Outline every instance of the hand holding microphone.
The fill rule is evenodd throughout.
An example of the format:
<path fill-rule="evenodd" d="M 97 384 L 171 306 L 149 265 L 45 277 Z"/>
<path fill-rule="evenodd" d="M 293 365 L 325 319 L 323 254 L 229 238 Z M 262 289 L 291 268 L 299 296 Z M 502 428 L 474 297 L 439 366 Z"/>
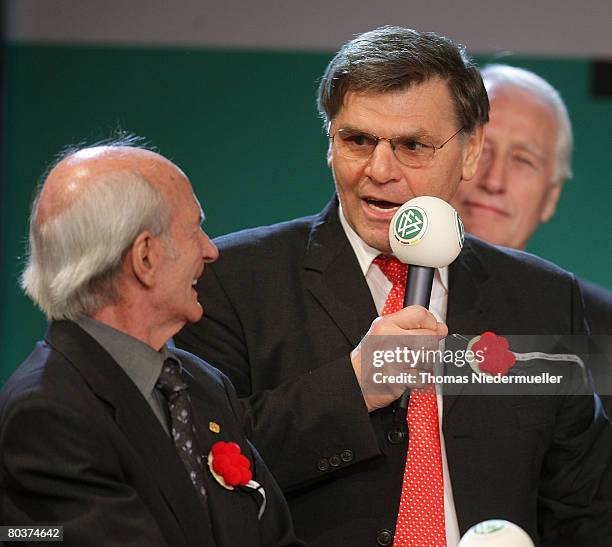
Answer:
<path fill-rule="evenodd" d="M 415 346 L 411 349 L 418 350 L 425 346 L 425 349 L 433 349 L 437 348 L 439 340 L 447 335 L 448 330 L 445 324 L 439 323 L 433 314 L 421 306 L 414 305 L 403 309 L 397 312 L 375 319 L 365 336 L 366 340 L 376 336 L 384 337 L 413 335 Z M 384 393 L 379 389 L 372 389 L 372 379 L 378 370 L 367 359 L 365 364 L 362 360 L 362 349 L 363 341 L 351 353 L 351 360 L 356 376 L 361 387 L 364 399 L 369 412 L 387 406 L 400 397 L 407 387 L 402 383 L 386 383 Z M 412 387 L 424 387 L 420 384 L 416 384 Z"/>
<path fill-rule="evenodd" d="M 450 264 L 460 252 L 463 241 L 463 227 L 455 210 L 441 199 L 428 196 L 423 196 L 410 200 L 397 211 L 389 225 L 389 236 L 391 248 L 396 258 L 409 264 L 407 286 L 404 299 L 404 308 L 396 312 L 377 318 L 373 323 L 366 336 L 381 335 L 409 335 L 418 336 L 414 343 L 421 347 L 424 341 L 430 346 L 424 349 L 435 349 L 439 340 L 447 335 L 448 331 L 446 325 L 438 322 L 434 315 L 427 310 L 429 303 L 435 269 Z M 387 406 L 400 397 L 406 389 L 405 384 L 390 384 L 383 395 L 379 390 L 371 394 L 365 385 L 364 379 L 368 379 L 374 371 L 371 363 L 361 363 L 362 344 L 360 343 L 351 354 L 351 361 L 364 395 L 364 399 L 369 411 Z M 424 387 L 419 384 L 411 384 L 411 387 Z"/>

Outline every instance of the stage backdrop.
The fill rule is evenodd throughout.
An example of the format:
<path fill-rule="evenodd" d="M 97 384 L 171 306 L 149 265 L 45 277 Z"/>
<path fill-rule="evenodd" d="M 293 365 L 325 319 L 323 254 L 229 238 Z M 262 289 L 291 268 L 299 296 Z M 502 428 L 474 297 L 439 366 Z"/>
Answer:
<path fill-rule="evenodd" d="M 271 223 L 317 212 L 332 195 L 333 183 L 325 161 L 326 140 L 314 106 L 317 80 L 331 57 L 331 52 L 249 51 L 180 47 L 162 48 L 71 46 L 12 43 L 7 48 L 6 71 L 5 164 L 2 206 L 3 232 L 0 285 L 0 380 L 1 384 L 33 347 L 44 331 L 46 320 L 22 294 L 17 281 L 23 266 L 29 207 L 35 187 L 50 162 L 63 146 L 104 139 L 120 129 L 146 137 L 158 150 L 182 167 L 191 179 L 207 215 L 205 229 L 212 237 L 247 227 Z M 575 130 L 574 179 L 566 183 L 556 217 L 539 231 L 528 250 L 595 281 L 612 288 L 612 254 L 608 238 L 612 224 L 608 206 L 612 202 L 611 155 L 612 100 L 591 96 L 591 63 L 586 59 L 505 57 L 500 60 L 536 71 L 560 89 L 570 109 Z M 493 60 L 480 55 L 480 63 Z"/>

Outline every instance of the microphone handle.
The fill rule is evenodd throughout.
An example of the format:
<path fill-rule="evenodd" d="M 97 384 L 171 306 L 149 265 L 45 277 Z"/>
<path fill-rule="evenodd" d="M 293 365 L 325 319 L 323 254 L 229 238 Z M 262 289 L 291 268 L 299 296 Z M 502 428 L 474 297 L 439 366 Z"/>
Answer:
<path fill-rule="evenodd" d="M 404 298 L 404 307 L 418 304 L 427 309 L 429 308 L 430 299 L 435 271 L 435 268 L 415 265 L 409 265 L 408 270 L 406 288 Z M 394 402 L 395 409 L 400 411 L 395 414 L 396 417 L 403 416 L 402 422 L 405 423 L 411 390 L 407 388 L 400 398 Z"/>
<path fill-rule="evenodd" d="M 435 268 L 423 266 L 409 265 L 408 269 L 406 290 L 404 297 L 404 307 L 411 305 L 420 305 L 427 309 L 429 308 Z"/>

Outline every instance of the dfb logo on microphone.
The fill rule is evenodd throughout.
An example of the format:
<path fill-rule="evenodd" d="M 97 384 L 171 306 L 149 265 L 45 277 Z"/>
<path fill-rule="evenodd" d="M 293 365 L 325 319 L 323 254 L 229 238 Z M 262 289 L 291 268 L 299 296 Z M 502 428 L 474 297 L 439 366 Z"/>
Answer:
<path fill-rule="evenodd" d="M 393 229 L 394 237 L 402 244 L 411 245 L 418 243 L 426 233 L 428 225 L 427 216 L 424 210 L 417 206 L 408 207 L 396 217 Z"/>
<path fill-rule="evenodd" d="M 458 213 L 456 212 L 455 211 L 456 219 L 456 224 L 460 246 L 462 247 L 464 243 L 465 236 L 464 235 L 464 226 L 462 221 Z"/>

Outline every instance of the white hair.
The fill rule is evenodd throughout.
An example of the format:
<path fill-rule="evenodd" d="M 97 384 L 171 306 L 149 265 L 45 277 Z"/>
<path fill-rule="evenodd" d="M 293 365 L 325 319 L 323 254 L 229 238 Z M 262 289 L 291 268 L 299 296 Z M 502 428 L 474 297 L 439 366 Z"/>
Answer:
<path fill-rule="evenodd" d="M 554 115 L 557 126 L 557 141 L 555 147 L 556 154 L 555 165 L 552 182 L 561 183 L 572 176 L 571 159 L 573 144 L 572 127 L 566 106 L 558 91 L 549 83 L 538 75 L 528 70 L 503 64 L 492 64 L 484 67 L 481 72 L 484 83 L 488 93 L 497 88 L 503 88 L 514 87 L 525 91 L 533 95 L 550 107 Z"/>
<path fill-rule="evenodd" d="M 163 236 L 169 232 L 171 213 L 159 190 L 140 175 L 130 171 L 111 171 L 97 177 L 88 184 L 69 206 L 60 213 L 40 223 L 38 217 L 40 190 L 34 202 L 30 222 L 28 263 L 21 277 L 22 288 L 45 313 L 49 319 L 74 319 L 80 315 L 91 315 L 102 306 L 119 300 L 117 280 L 125 253 L 139 234 L 147 230 L 155 236 Z"/>

